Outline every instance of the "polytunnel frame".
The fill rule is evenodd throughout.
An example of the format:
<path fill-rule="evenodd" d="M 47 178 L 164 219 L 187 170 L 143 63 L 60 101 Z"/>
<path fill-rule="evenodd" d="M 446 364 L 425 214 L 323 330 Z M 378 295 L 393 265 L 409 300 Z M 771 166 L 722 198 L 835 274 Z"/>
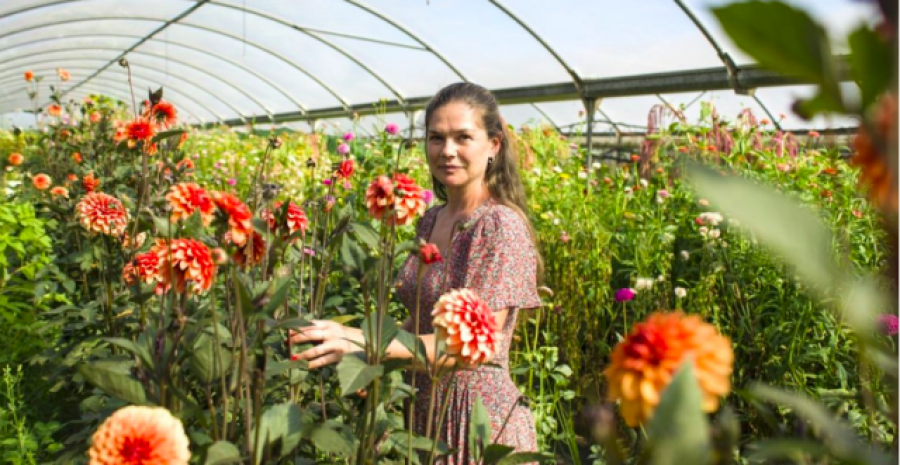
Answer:
<path fill-rule="evenodd" d="M 180 89 L 170 89 L 169 91 L 203 109 L 216 118 L 221 118 L 222 115 Z M 119 84 L 124 85 L 127 89 L 127 84 L 122 81 L 104 77 L 102 78 L 98 77 L 97 80 L 107 84 Z M 143 75 L 143 71 L 152 69 L 148 68 L 139 73 L 132 73 L 133 77 L 147 83 L 151 83 L 156 82 L 152 79 L 148 78 Z M 11 76 L 0 81 L 0 86 L 8 83 L 12 84 L 19 79 L 15 77 Z M 73 70 L 90 72 L 94 68 L 75 66 L 69 67 L 69 69 Z M 45 68 L 35 69 L 35 71 L 44 72 L 54 72 L 55 68 Z M 13 94 L 8 94 L 4 99 L 13 98 L 23 98 Z M 119 74 L 128 74 L 125 71 L 115 70 Z M 130 100 L 130 88 L 129 91 L 129 98 L 125 101 Z M 161 73 L 163 71 L 151 70 Z M 20 88 L 24 91 L 28 88 Z"/>
<path fill-rule="evenodd" d="M 227 100 L 216 96 L 216 94 L 190 79 L 182 77 L 172 73 L 168 73 L 168 77 L 181 81 L 192 86 L 213 97 L 229 108 L 241 117 L 243 117 L 243 112 Z M 149 82 L 154 82 L 154 80 L 145 76 L 145 72 L 156 73 L 166 75 L 166 71 L 151 67 L 144 67 L 139 72 L 131 71 L 131 76 L 144 76 L 142 79 Z M 87 71 L 89 74 L 94 68 L 85 66 L 71 65 L 66 65 L 65 69 L 72 70 Z M 112 68 L 103 71 L 107 73 L 127 76 L 129 71 Z M 8 80 L 19 75 L 18 71 L 13 74 L 5 72 L 0 72 L 0 79 Z M 68 60 L 39 60 L 31 64 L 49 64 L 63 62 Z M 60 95 L 61 100 L 70 92 L 78 88 L 78 85 L 72 85 L 65 89 Z M 78 59 L 71 59 L 79 62 L 102 61 L 106 59 L 98 58 L 80 58 Z M 34 71 L 48 72 L 52 72 L 57 68 L 52 67 L 48 68 L 35 68 Z M 221 114 L 213 113 L 217 118 L 221 118 Z M 87 81 L 86 77 L 83 83 Z"/>
<path fill-rule="evenodd" d="M 501 103 L 529 103 L 556 127 L 556 123 L 538 106 L 536 102 L 581 99 L 587 111 L 588 139 L 589 148 L 593 131 L 592 129 L 598 101 L 607 96 L 630 96 L 656 93 L 661 100 L 662 88 L 674 92 L 733 89 L 738 94 L 750 94 L 769 115 L 768 109 L 753 91 L 756 87 L 789 85 L 804 83 L 761 70 L 754 66 L 737 66 L 721 48 L 699 20 L 681 0 L 673 0 L 715 50 L 725 67 L 592 80 L 584 80 L 565 61 L 547 41 L 499 0 L 488 1 L 515 22 L 537 41 L 566 71 L 571 77 L 570 89 L 565 89 L 566 84 L 547 84 L 510 89 L 493 90 Z M 341 109 L 329 108 L 285 113 L 276 115 L 254 116 L 218 121 L 227 125 L 242 124 L 249 120 L 267 119 L 281 123 L 303 119 L 312 121 L 325 115 L 332 117 L 348 117 L 353 113 L 361 113 L 362 107 L 370 107 L 377 102 L 350 105 L 320 80 L 270 49 L 224 32 L 198 25 L 178 22 L 207 3 L 234 9 L 282 24 L 316 39 L 340 53 L 340 49 L 317 35 L 332 35 L 402 47 L 417 48 L 410 45 L 298 26 L 266 13 L 210 0 L 197 0 L 192 6 L 171 19 L 156 19 L 113 17 L 80 18 L 54 23 L 65 24 L 81 21 L 114 20 L 137 20 L 158 21 L 163 23 L 97 71 L 65 92 L 71 91 L 94 78 L 117 61 L 172 24 L 202 29 L 249 44 L 282 60 L 305 74 L 331 93 L 341 104 Z M 420 37 L 394 19 L 359 0 L 344 0 L 348 3 L 378 18 L 418 43 L 442 62 L 462 80 L 468 81 L 454 64 Z M 405 98 L 359 60 L 343 52 L 345 57 L 355 62 L 395 94 L 396 100 L 388 103 L 394 110 L 407 113 L 412 127 L 415 113 L 427 101 L 427 97 Z M 75 3 L 81 0 L 58 0 L 51 2 L 18 9 L 3 15 L 7 17 L 36 9 L 68 3 Z M 44 23 L 0 36 L 4 37 L 51 25 Z M 660 78 L 673 80 L 669 84 L 658 82 Z M 616 128 L 616 124 L 607 117 L 605 122 Z M 722 86 L 722 76 L 728 85 Z"/>

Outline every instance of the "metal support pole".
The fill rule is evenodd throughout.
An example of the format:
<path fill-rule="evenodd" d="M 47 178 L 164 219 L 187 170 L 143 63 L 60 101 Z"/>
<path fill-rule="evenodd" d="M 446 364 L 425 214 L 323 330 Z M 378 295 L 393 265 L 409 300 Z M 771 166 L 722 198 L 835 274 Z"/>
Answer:
<path fill-rule="evenodd" d="M 587 118 L 586 137 L 586 161 L 587 165 L 586 167 L 589 171 L 593 161 L 592 142 L 593 144 L 593 133 L 594 115 L 596 111 L 597 98 L 584 98 L 582 101 L 584 105 Z"/>

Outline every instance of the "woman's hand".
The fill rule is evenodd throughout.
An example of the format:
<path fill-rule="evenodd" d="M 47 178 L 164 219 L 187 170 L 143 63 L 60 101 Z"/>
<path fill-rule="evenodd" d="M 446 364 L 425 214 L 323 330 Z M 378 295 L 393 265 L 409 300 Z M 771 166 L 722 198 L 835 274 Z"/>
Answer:
<path fill-rule="evenodd" d="M 361 350 L 356 343 L 362 344 L 364 340 L 361 330 L 344 326 L 328 320 L 313 320 L 311 326 L 301 328 L 297 331 L 291 331 L 290 339 L 293 343 L 320 342 L 318 345 L 292 357 L 292 360 L 309 360 L 309 369 L 314 369 L 338 362 L 348 353 Z"/>

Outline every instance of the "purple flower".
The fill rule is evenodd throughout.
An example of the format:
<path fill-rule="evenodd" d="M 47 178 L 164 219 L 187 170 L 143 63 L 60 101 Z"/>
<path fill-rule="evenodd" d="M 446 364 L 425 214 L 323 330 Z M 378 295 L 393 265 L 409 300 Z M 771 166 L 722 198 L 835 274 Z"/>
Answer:
<path fill-rule="evenodd" d="M 342 143 L 340 144 L 339 144 L 337 148 L 337 152 L 342 155 L 346 155 L 350 153 L 350 149 L 349 145 Z"/>
<path fill-rule="evenodd" d="M 343 135 L 343 140 L 347 142 L 348 142 L 352 141 L 355 137 L 353 133 L 352 132 L 348 132 Z"/>
<path fill-rule="evenodd" d="M 324 179 L 322 182 L 323 185 L 330 186 L 332 184 L 332 180 L 330 179 Z"/>
<path fill-rule="evenodd" d="M 396 135 L 399 133 L 400 129 L 398 125 L 394 123 L 389 123 L 385 126 L 384 131 L 392 135 Z"/>
<path fill-rule="evenodd" d="M 884 335 L 889 336 L 894 336 L 898 334 L 898 316 L 893 314 L 882 314 L 877 317 L 877 327 L 879 332 Z"/>
<path fill-rule="evenodd" d="M 425 203 L 429 204 L 433 201 L 434 197 L 434 193 L 430 190 L 425 190 L 421 191 L 421 196 Z"/>
<path fill-rule="evenodd" d="M 237 183 L 236 179 L 232 178 L 229 178 L 227 181 L 227 183 L 231 186 L 237 185 L 235 184 Z"/>
<path fill-rule="evenodd" d="M 626 302 L 634 299 L 636 292 L 633 288 L 622 288 L 615 292 L 615 302 Z"/>

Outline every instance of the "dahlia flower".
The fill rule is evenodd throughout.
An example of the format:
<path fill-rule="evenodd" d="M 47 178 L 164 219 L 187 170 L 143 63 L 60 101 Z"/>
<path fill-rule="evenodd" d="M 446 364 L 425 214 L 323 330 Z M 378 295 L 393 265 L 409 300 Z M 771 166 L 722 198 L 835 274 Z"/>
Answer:
<path fill-rule="evenodd" d="M 69 80 L 70 78 L 70 73 L 66 70 L 62 68 L 57 68 L 57 73 L 60 80 L 64 82 Z"/>
<path fill-rule="evenodd" d="M 433 325 L 437 330 L 437 338 L 446 341 L 446 352 L 462 364 L 468 366 L 472 366 L 487 362 L 494 356 L 500 336 L 493 313 L 476 293 L 468 289 L 457 289 L 443 295 L 436 303 L 432 312 L 433 320 Z"/>
<path fill-rule="evenodd" d="M 633 300 L 636 295 L 636 291 L 631 288 L 622 288 L 617 290 L 615 294 L 615 302 L 624 302 L 628 301 Z"/>
<path fill-rule="evenodd" d="M 34 176 L 32 180 L 34 187 L 39 190 L 45 190 L 49 188 L 52 184 L 52 178 L 46 174 L 42 173 Z"/>
<path fill-rule="evenodd" d="M 61 116 L 62 112 L 62 108 L 60 105 L 56 104 L 52 104 L 47 107 L 47 111 L 50 116 L 57 117 Z"/>
<path fill-rule="evenodd" d="M 419 251 L 419 259 L 423 264 L 428 265 L 435 263 L 442 262 L 443 260 L 439 250 L 435 243 L 425 243 L 424 241 L 420 244 Z"/>
<path fill-rule="evenodd" d="M 93 192 L 85 195 L 76 206 L 76 216 L 81 224 L 90 231 L 110 235 L 119 236 L 124 233 L 130 216 L 120 200 L 110 195 L 100 192 Z"/>
<path fill-rule="evenodd" d="M 54 186 L 50 191 L 51 195 L 57 196 L 61 196 L 66 198 L 70 198 L 69 197 L 68 189 L 62 186 Z"/>
<path fill-rule="evenodd" d="M 15 152 L 11 153 L 8 159 L 9 164 L 13 166 L 19 166 L 23 163 L 24 159 L 24 158 L 21 153 Z"/>
<path fill-rule="evenodd" d="M 353 174 L 354 170 L 354 161 L 349 159 L 341 162 L 341 163 L 337 172 L 338 177 L 345 179 L 349 178 Z"/>
<path fill-rule="evenodd" d="M 412 223 L 417 215 L 421 215 L 425 212 L 426 204 L 422 195 L 422 189 L 417 185 L 413 179 L 402 173 L 398 173 L 394 175 L 394 182 L 396 183 L 395 208 L 394 218 L 396 219 L 398 225 L 407 225 Z"/>
<path fill-rule="evenodd" d="M 152 121 L 142 117 L 139 117 L 127 123 L 124 128 L 124 136 L 128 141 L 129 147 L 135 147 L 138 142 L 147 144 L 156 132 L 156 128 Z"/>
<path fill-rule="evenodd" d="M 133 239 L 127 232 L 123 235 L 122 244 L 123 248 L 130 249 L 140 249 L 146 240 L 147 234 L 148 233 L 144 232 L 138 233 Z"/>
<path fill-rule="evenodd" d="M 212 196 L 213 200 L 218 209 L 228 216 L 228 222 L 230 229 L 230 238 L 237 246 L 243 246 L 252 230 L 252 215 L 248 207 L 233 194 L 219 191 L 213 191 Z"/>
<path fill-rule="evenodd" d="M 188 465 L 191 455 L 189 448 L 190 444 L 180 420 L 163 407 L 128 406 L 118 410 L 105 420 L 93 435 L 89 456 L 91 465 L 116 465 L 129 464 L 152 465 Z"/>
<path fill-rule="evenodd" d="M 346 155 L 350 153 L 350 146 L 344 143 L 342 143 L 338 145 L 337 150 L 338 154 L 342 155 Z"/>
<path fill-rule="evenodd" d="M 385 126 L 384 131 L 387 133 L 391 135 L 396 135 L 398 134 L 400 130 L 399 126 L 395 123 L 389 123 Z"/>
<path fill-rule="evenodd" d="M 244 245 L 239 245 L 232 257 L 235 263 L 241 266 L 252 266 L 261 263 L 265 255 L 266 249 L 266 242 L 262 235 L 253 230 Z M 224 241 L 230 243 L 234 243 L 230 233 L 226 233 L 224 237 Z"/>
<path fill-rule="evenodd" d="M 150 284 L 155 281 L 159 280 L 160 264 L 160 258 L 159 253 L 165 248 L 164 243 L 160 241 L 146 253 L 140 253 L 135 255 L 133 261 L 127 264 L 123 270 L 123 277 L 126 283 L 130 285 L 139 280 L 147 284 Z"/>
<path fill-rule="evenodd" d="M 193 239 L 176 239 L 169 243 L 156 248 L 159 261 L 159 268 L 158 279 L 160 283 L 157 288 L 157 293 L 161 294 L 167 292 L 174 285 L 177 292 L 181 293 L 185 292 L 187 281 L 192 282 L 192 290 L 196 293 L 202 293 L 210 288 L 216 273 L 216 266 L 212 258 L 210 250 L 205 244 Z"/>
<path fill-rule="evenodd" d="M 348 132 L 343 135 L 343 140 L 347 142 L 348 142 L 352 141 L 355 137 L 354 133 L 352 132 Z"/>
<path fill-rule="evenodd" d="M 894 314 L 882 314 L 877 317 L 877 326 L 880 333 L 887 336 L 894 336 L 898 334 L 898 324 L 900 324 L 898 321 L 898 316 Z"/>
<path fill-rule="evenodd" d="M 24 77 L 26 81 L 27 82 L 31 82 L 34 78 L 34 73 L 30 70 L 28 70 L 24 72 Z"/>
<path fill-rule="evenodd" d="M 93 111 L 89 116 L 89 121 L 94 124 L 99 123 L 102 119 L 102 113 L 98 111 Z"/>
<path fill-rule="evenodd" d="M 82 179 L 82 184 L 85 192 L 90 193 L 95 191 L 100 184 L 100 180 L 94 177 L 92 170 Z"/>
<path fill-rule="evenodd" d="M 387 211 L 393 208 L 394 200 L 394 186 L 390 179 L 386 176 L 378 176 L 370 185 L 366 192 L 366 205 L 369 212 L 375 219 L 383 219 Z"/>
<path fill-rule="evenodd" d="M 194 183 L 180 183 L 172 186 L 169 191 L 166 197 L 172 210 L 171 221 L 179 221 L 190 217 L 195 211 L 199 211 L 204 226 L 209 226 L 214 218 L 214 214 L 216 207 L 206 190 Z"/>
<path fill-rule="evenodd" d="M 726 395 L 729 391 L 734 356 L 730 340 L 717 332 L 716 328 L 694 315 L 686 316 L 679 312 L 671 313 L 658 312 L 649 316 L 647 320 L 636 325 L 629 336 L 614 347 L 609 366 L 603 372 L 609 384 L 608 396 L 610 400 L 619 400 L 622 415 L 629 426 L 636 426 L 648 420 L 659 402 L 662 393 L 683 362 L 693 363 L 698 384 L 702 393 L 704 411 L 711 412 L 718 408 L 720 397 Z"/>
<path fill-rule="evenodd" d="M 177 121 L 177 111 L 172 103 L 165 101 L 160 101 L 151 108 L 144 116 L 155 124 L 161 129 L 165 130 L 174 126 Z"/>

